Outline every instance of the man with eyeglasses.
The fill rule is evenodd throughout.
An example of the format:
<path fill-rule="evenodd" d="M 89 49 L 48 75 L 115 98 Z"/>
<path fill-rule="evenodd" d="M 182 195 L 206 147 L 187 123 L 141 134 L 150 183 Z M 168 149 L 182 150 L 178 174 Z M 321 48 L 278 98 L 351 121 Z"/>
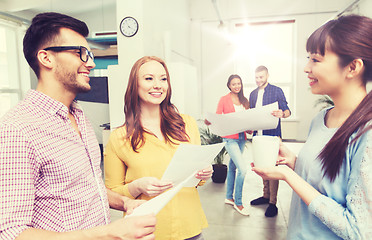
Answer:
<path fill-rule="evenodd" d="M 80 54 L 80 58 L 84 63 L 88 62 L 89 58 L 90 57 L 94 62 L 94 57 L 93 53 L 86 48 L 87 47 L 81 46 L 59 46 L 57 47 L 49 47 L 42 50 L 46 50 L 45 51 L 49 50 L 57 52 L 65 51 L 70 50 L 79 50 L 78 53 Z"/>
<path fill-rule="evenodd" d="M 38 78 L 37 90 L 30 90 L 26 97 L 5 115 L 0 121 L 0 239 L 148 239 L 154 239 L 156 219 L 153 215 L 125 218 L 110 223 L 109 207 L 129 212 L 143 202 L 124 197 L 105 188 L 100 167 L 101 156 L 97 141 L 92 128 L 82 110 L 74 100 L 77 93 L 90 91 L 89 73 L 95 66 L 94 57 L 85 38 L 89 32 L 85 23 L 66 15 L 55 13 L 42 13 L 35 17 L 24 38 L 24 54 L 26 59 Z"/>

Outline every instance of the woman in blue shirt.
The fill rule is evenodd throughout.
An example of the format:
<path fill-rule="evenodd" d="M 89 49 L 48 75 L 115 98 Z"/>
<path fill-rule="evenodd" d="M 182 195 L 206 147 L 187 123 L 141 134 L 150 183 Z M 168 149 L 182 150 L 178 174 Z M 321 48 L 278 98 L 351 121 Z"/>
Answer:
<path fill-rule="evenodd" d="M 308 39 L 306 48 L 309 55 L 309 61 L 305 68 L 309 81 L 312 93 L 330 96 L 334 103 L 334 107 L 323 110 L 312 121 L 308 138 L 304 146 L 297 157 L 281 143 L 277 166 L 272 168 L 251 168 L 265 179 L 278 179 L 286 181 L 294 190 L 291 205 L 287 239 L 372 239 L 372 133 L 371 129 L 372 111 L 372 91 L 367 95 L 366 82 L 372 80 L 372 19 L 356 15 L 348 15 L 328 22 L 315 31 Z"/>

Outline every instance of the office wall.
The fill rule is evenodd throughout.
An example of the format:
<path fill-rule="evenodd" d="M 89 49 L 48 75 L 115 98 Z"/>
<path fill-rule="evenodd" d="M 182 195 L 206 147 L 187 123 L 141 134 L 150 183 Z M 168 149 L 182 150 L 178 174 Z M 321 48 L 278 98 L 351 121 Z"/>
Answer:
<path fill-rule="evenodd" d="M 86 22 L 89 27 L 91 37 L 94 32 L 115 31 L 116 29 L 116 5 L 114 1 L 112 4 L 102 6 L 102 7 L 94 10 L 76 15 L 74 16 L 81 20 Z"/>
<path fill-rule="evenodd" d="M 187 0 L 171 1 L 173 0 L 139 0 L 135 1 L 127 0 L 117 0 L 117 15 L 118 49 L 119 65 L 109 67 L 110 122 L 112 127 L 120 126 L 124 121 L 123 107 L 124 105 L 123 100 L 131 67 L 132 67 L 135 61 L 144 56 L 157 56 L 164 59 L 168 65 L 171 76 L 172 94 L 176 97 L 172 100 L 180 110 L 184 110 L 191 109 L 185 99 L 188 97 L 193 99 L 197 99 L 198 90 L 196 74 L 192 74 L 195 70 L 189 57 L 189 27 L 190 23 L 189 16 L 189 5 Z M 138 33 L 133 37 L 128 38 L 121 35 L 118 28 L 121 20 L 127 16 L 131 16 L 137 19 L 139 26 Z M 190 89 L 185 88 L 185 81 L 188 81 Z M 186 113 L 191 114 L 195 110 L 193 107 L 192 111 Z M 199 109 L 198 104 L 194 108 Z"/>
<path fill-rule="evenodd" d="M 360 4 L 359 5 L 358 9 L 357 9 L 353 12 L 370 17 L 372 17 L 372 1 L 368 0 L 361 0 Z"/>
<path fill-rule="evenodd" d="M 314 107 L 315 101 L 319 96 L 312 95 L 309 88 L 307 75 L 302 71 L 307 61 L 307 55 L 305 48 L 306 41 L 309 35 L 317 28 L 329 19 L 335 16 L 336 13 L 347 6 L 354 1 L 346 0 L 332 0 L 324 1 L 320 0 L 310 1 L 300 0 L 296 1 L 282 0 L 275 1 L 265 0 L 261 1 L 245 0 L 237 0 L 233 1 L 223 0 L 217 1 L 221 15 L 227 29 L 223 34 L 218 29 L 217 15 L 210 0 L 191 0 L 190 12 L 191 18 L 191 36 L 191 57 L 196 60 L 197 66 L 200 66 L 198 74 L 200 80 L 201 96 L 201 105 L 202 113 L 209 111 L 215 111 L 218 100 L 220 97 L 228 92 L 226 85 L 227 76 L 234 73 L 234 63 L 230 61 L 233 53 L 233 46 L 223 35 L 232 30 L 233 25 L 237 22 L 248 22 L 282 20 L 295 19 L 295 43 L 296 47 L 295 68 L 296 99 L 295 108 L 291 110 L 295 113 L 296 117 L 291 119 L 286 119 L 283 125 L 283 137 L 302 141 L 306 139 L 311 120 L 320 109 Z M 360 8 L 355 8 L 354 12 L 358 13 Z M 365 4 L 371 1 L 360 1 Z M 363 7 L 367 12 L 367 7 Z M 244 94 L 249 95 L 249 92 Z"/>

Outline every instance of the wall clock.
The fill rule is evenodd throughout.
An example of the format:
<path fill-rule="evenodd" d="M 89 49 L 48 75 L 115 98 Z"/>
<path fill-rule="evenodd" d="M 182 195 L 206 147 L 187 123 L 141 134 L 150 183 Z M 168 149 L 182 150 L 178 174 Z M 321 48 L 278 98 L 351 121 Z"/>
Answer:
<path fill-rule="evenodd" d="M 120 30 L 123 35 L 127 37 L 132 37 L 138 32 L 139 26 L 139 25 L 136 19 L 132 17 L 128 16 L 123 19 L 122 20 L 120 23 Z"/>

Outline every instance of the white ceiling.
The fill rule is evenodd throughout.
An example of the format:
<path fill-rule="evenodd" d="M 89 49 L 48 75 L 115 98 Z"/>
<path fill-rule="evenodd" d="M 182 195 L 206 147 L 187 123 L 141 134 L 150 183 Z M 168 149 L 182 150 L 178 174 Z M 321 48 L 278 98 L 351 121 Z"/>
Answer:
<path fill-rule="evenodd" d="M 116 4 L 116 0 L 0 0 L 0 8 L 2 12 L 5 12 L 10 14 L 24 11 L 39 12 L 51 11 L 60 12 L 73 15 L 82 13 L 90 11 L 96 9 L 102 8 L 109 5 Z"/>

